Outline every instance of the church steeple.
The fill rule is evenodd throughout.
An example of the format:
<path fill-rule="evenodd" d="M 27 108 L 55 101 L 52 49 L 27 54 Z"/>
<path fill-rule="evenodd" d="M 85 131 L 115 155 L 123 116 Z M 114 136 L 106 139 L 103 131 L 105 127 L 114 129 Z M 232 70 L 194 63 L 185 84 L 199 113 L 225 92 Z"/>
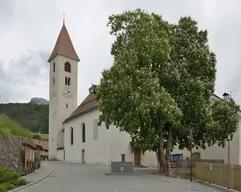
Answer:
<path fill-rule="evenodd" d="M 59 54 L 70 58 L 77 61 L 81 61 L 80 60 L 75 50 L 71 40 L 69 34 L 65 25 L 65 22 L 63 22 L 63 25 L 57 40 L 54 48 L 48 60 L 48 62 L 50 62 Z"/>

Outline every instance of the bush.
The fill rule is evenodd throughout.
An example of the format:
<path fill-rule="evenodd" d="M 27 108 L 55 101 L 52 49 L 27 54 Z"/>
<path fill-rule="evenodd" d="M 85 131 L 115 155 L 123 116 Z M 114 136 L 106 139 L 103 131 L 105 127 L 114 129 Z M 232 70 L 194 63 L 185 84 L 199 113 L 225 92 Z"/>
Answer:
<path fill-rule="evenodd" d="M 1 184 L 0 185 L 0 192 L 7 192 L 5 191 L 10 190 L 14 189 L 14 185 L 10 183 L 3 183 Z"/>
<path fill-rule="evenodd" d="M 9 169 L 8 168 L 0 167 L 0 183 L 8 183 L 6 182 L 17 180 L 19 178 L 18 175 Z"/>
<path fill-rule="evenodd" d="M 26 185 L 28 182 L 27 183 L 26 179 L 22 178 L 18 178 L 16 182 L 15 181 L 15 185 L 20 185 L 18 186 L 22 185 Z"/>

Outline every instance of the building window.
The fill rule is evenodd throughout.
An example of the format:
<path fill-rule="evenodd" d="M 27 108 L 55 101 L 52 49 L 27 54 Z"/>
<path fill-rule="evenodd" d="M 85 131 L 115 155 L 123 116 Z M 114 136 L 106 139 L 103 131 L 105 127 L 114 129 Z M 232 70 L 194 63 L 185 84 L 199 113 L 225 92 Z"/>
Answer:
<path fill-rule="evenodd" d="M 68 62 L 66 62 L 64 68 L 65 66 L 65 71 L 71 73 L 71 64 Z"/>
<path fill-rule="evenodd" d="M 93 140 L 98 140 L 98 127 L 97 122 L 98 122 L 96 118 L 93 123 Z"/>
<path fill-rule="evenodd" d="M 65 77 L 65 85 L 69 84 L 68 83 L 68 77 Z"/>
<path fill-rule="evenodd" d="M 170 161 L 173 162 L 182 161 L 183 159 L 183 155 L 181 154 L 173 154 L 172 156 L 171 154 Z"/>
<path fill-rule="evenodd" d="M 71 133 L 70 134 L 71 139 L 70 137 L 71 142 L 70 140 L 71 145 L 73 145 L 74 141 L 73 135 L 74 137 L 73 128 L 72 126 L 70 129 Z"/>
<path fill-rule="evenodd" d="M 86 141 L 86 134 L 85 123 L 82 123 L 82 143 L 85 143 Z"/>
<path fill-rule="evenodd" d="M 66 104 L 66 108 L 68 108 L 68 104 Z"/>
<path fill-rule="evenodd" d="M 52 78 L 53 86 L 55 85 L 55 77 Z"/>
<path fill-rule="evenodd" d="M 53 72 L 55 72 L 55 61 L 53 64 Z"/>
<path fill-rule="evenodd" d="M 71 78 L 69 77 L 70 78 L 66 77 L 65 78 L 65 85 L 66 85 L 70 86 L 71 84 Z"/>

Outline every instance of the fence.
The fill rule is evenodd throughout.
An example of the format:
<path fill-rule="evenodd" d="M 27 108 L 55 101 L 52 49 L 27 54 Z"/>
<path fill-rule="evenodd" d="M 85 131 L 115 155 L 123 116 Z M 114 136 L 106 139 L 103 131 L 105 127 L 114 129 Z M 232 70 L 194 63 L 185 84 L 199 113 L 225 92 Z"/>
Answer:
<path fill-rule="evenodd" d="M 176 169 L 181 168 L 179 169 L 185 168 L 183 169 L 188 168 L 190 168 L 191 164 L 190 160 L 188 159 L 185 160 L 173 162 L 170 163 L 170 167 L 173 168 L 178 168 Z M 192 167 L 194 168 L 196 167 L 196 163 L 200 162 L 215 163 L 219 163 L 224 164 L 224 160 L 220 159 L 221 160 L 217 159 L 213 160 L 214 159 L 201 159 L 199 160 L 195 160 L 197 161 L 193 160 L 192 163 Z"/>
<path fill-rule="evenodd" d="M 225 187 L 229 187 L 230 188 L 239 191 L 241 191 L 241 166 L 239 165 L 229 165 L 225 164 L 209 163 L 200 162 L 196 164 L 196 178 L 202 181 L 208 182 L 211 183 Z"/>

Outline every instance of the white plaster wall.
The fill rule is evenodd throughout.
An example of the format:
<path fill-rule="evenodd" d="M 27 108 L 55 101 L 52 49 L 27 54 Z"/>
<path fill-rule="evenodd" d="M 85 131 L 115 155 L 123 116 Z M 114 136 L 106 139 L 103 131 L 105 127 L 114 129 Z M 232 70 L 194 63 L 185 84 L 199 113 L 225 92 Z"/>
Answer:
<path fill-rule="evenodd" d="M 150 151 L 146 151 L 143 153 L 145 154 L 141 153 L 141 164 L 145 166 L 152 167 L 157 167 L 158 165 L 156 154 L 156 152 Z"/>
<path fill-rule="evenodd" d="M 66 123 L 65 128 L 65 161 L 72 162 L 82 162 L 82 149 L 85 149 L 85 163 L 90 164 L 107 164 L 108 162 L 108 158 L 107 154 L 108 148 L 108 144 L 109 140 L 108 139 L 110 131 L 106 130 L 104 126 L 98 127 L 98 140 L 93 140 L 93 124 L 95 119 L 98 119 L 99 114 L 98 110 L 93 110 L 95 111 L 90 112 L 70 121 Z M 82 144 L 82 123 L 85 123 L 86 138 L 86 142 Z M 74 145 L 70 145 L 70 128 L 73 127 L 74 133 Z"/>
<path fill-rule="evenodd" d="M 224 160 L 225 163 L 228 163 L 228 142 L 226 142 L 226 144 L 224 148 L 220 147 L 217 146 L 219 145 L 215 145 L 211 147 L 208 147 L 204 150 L 200 149 L 200 150 L 193 149 L 193 152 L 200 152 L 201 158 L 202 159 Z M 232 141 L 230 141 L 230 164 L 237 164 L 241 165 L 241 149 L 240 144 L 241 133 L 240 128 L 238 128 L 233 137 Z M 178 150 L 178 148 L 176 147 L 171 154 L 183 154 L 183 159 L 186 159 L 186 157 L 190 158 L 190 152 L 187 150 Z"/>
<path fill-rule="evenodd" d="M 57 150 L 57 159 L 61 161 L 65 160 L 64 159 L 64 151 L 62 148 L 61 150 Z"/>
<path fill-rule="evenodd" d="M 219 147 L 216 145 L 209 147 L 205 150 L 200 150 L 202 159 L 224 159 L 225 163 L 228 163 L 228 142 L 226 142 L 225 148 Z M 241 165 L 240 161 L 239 157 L 240 159 L 240 128 L 239 128 L 234 135 L 233 139 L 234 140 L 230 141 L 230 164 L 239 164 Z"/>
<path fill-rule="evenodd" d="M 82 162 L 82 149 L 85 149 L 85 163 L 92 164 L 102 164 L 109 165 L 113 161 L 121 161 L 121 154 L 126 154 L 126 161 L 134 161 L 134 154 L 132 151 L 130 144 L 131 138 L 127 133 L 123 132 L 119 132 L 119 130 L 112 125 L 108 131 L 103 123 L 98 129 L 98 140 L 93 140 L 93 125 L 94 119 L 98 119 L 100 113 L 97 108 L 96 110 L 90 112 L 70 121 L 66 123 L 65 128 L 65 161 L 72 162 Z M 156 155 L 154 152 L 146 151 L 143 156 L 141 152 L 141 164 L 148 166 L 157 166 Z M 82 144 L 82 137 L 81 124 L 84 122 L 86 126 L 86 142 Z M 70 128 L 73 127 L 74 131 L 74 145 L 70 145 Z"/>
<path fill-rule="evenodd" d="M 118 129 L 113 126 L 111 128 L 110 126 L 111 137 L 109 138 L 110 140 L 110 155 L 109 157 L 110 161 L 121 161 L 121 154 L 126 154 L 125 157 L 125 161 L 133 161 L 133 157 L 132 150 L 130 144 L 131 139 L 129 135 L 128 134 L 124 132 L 120 132 L 119 129 Z"/>
<path fill-rule="evenodd" d="M 76 61 L 61 55 L 57 55 L 54 60 L 50 62 L 50 68 L 49 91 L 49 159 L 57 158 L 57 147 L 64 147 L 64 135 L 60 132 L 63 128 L 62 122 L 77 108 L 77 79 L 78 65 Z M 71 78 L 71 84 L 70 86 L 75 93 L 74 97 L 70 99 L 64 97 L 61 92 L 65 85 L 65 78 L 66 76 Z M 71 65 L 71 73 L 65 72 L 64 65 L 68 61 Z M 55 72 L 53 72 L 53 64 L 55 61 Z M 53 84 L 53 78 L 55 78 L 55 84 Z M 65 107 L 67 103 L 68 107 Z"/>

